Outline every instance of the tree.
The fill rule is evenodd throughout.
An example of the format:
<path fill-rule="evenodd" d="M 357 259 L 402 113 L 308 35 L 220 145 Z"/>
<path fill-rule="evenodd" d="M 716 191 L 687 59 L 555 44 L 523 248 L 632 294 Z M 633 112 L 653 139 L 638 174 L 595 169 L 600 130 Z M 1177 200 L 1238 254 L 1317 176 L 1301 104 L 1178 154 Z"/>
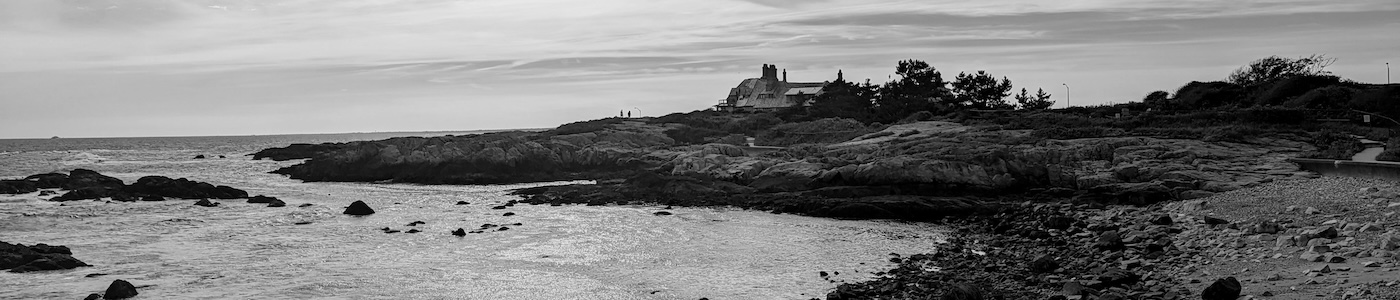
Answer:
<path fill-rule="evenodd" d="M 822 93 L 814 98 L 810 113 L 815 117 L 820 118 L 836 117 L 857 119 L 863 122 L 870 121 L 875 98 L 878 87 L 871 84 L 867 81 L 863 84 L 853 84 L 842 79 L 838 79 L 825 85 L 822 89 Z"/>
<path fill-rule="evenodd" d="M 1166 101 L 1169 97 L 1169 93 L 1165 91 L 1159 91 L 1161 90 L 1152 92 L 1145 96 L 1143 102 L 1149 104 L 1153 104 Z"/>
<path fill-rule="evenodd" d="M 928 110 L 940 110 L 939 103 L 952 99 L 952 95 L 941 75 L 935 68 L 922 61 L 916 60 L 903 60 L 898 63 L 896 73 L 900 78 L 887 83 L 879 89 L 879 94 L 876 100 L 876 111 L 881 119 L 885 121 L 897 120 L 913 112 Z"/>
<path fill-rule="evenodd" d="M 1332 74 L 1324 69 L 1335 62 L 1335 58 L 1328 58 L 1323 55 L 1314 54 L 1306 57 L 1290 58 L 1271 56 L 1256 60 L 1233 71 L 1228 78 L 1228 82 L 1243 86 L 1247 86 L 1297 76 L 1327 75 Z"/>
<path fill-rule="evenodd" d="M 1037 93 L 1033 96 L 1028 94 L 1026 89 L 1022 88 L 1020 93 L 1015 96 L 1016 99 L 1021 109 L 1026 110 L 1041 110 L 1049 108 L 1054 105 L 1054 101 L 1050 100 L 1051 95 L 1043 91 L 1043 89 L 1038 89 Z"/>
<path fill-rule="evenodd" d="M 999 81 L 993 76 L 984 71 L 979 71 L 974 74 L 959 73 L 952 85 L 957 105 L 974 109 L 1009 109 L 1015 107 L 1005 101 L 1006 97 L 1011 95 L 1011 82 L 1005 76 Z"/>

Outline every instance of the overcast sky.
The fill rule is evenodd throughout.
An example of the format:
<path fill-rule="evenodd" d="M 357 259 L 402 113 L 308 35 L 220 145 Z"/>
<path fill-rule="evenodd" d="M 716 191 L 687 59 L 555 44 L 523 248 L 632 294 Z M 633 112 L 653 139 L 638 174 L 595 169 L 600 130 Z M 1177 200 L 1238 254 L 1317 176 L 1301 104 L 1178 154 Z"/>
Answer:
<path fill-rule="evenodd" d="M 711 107 L 744 78 L 757 77 L 764 62 L 787 69 L 790 81 L 825 81 L 843 68 L 848 79 L 886 81 L 899 59 L 924 59 L 950 79 L 959 72 L 985 71 L 1010 78 L 1016 88 L 1043 88 L 1063 102 L 1068 83 L 1072 105 L 1136 101 L 1153 90 L 1173 91 L 1188 81 L 1222 80 L 1232 69 L 1260 57 L 1323 54 L 1339 59 L 1329 70 L 1359 82 L 1385 82 L 1385 62 L 1400 63 L 1400 0 L 1320 1 L 1149 1 L 1115 0 L 1089 1 L 647 0 L 0 0 L 0 138 L 265 134 L 445 130 L 551 127 L 561 123 L 612 116 L 625 108 L 646 116 Z"/>

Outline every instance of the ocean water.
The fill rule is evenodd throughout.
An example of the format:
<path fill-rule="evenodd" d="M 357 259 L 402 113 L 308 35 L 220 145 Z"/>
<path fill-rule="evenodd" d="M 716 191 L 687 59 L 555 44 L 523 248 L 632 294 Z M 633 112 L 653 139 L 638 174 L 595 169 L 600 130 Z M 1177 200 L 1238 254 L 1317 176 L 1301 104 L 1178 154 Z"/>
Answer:
<path fill-rule="evenodd" d="M 263 148 L 298 142 L 313 143 L 387 138 L 393 136 L 454 134 L 446 132 L 215 137 L 0 140 L 0 178 L 15 178 L 37 173 L 87 168 L 131 182 L 142 176 L 159 175 L 209 182 L 284 199 L 289 207 L 273 208 L 232 199 L 215 208 L 193 206 L 190 200 L 127 203 L 102 201 L 48 202 L 36 194 L 0 195 L 0 241 L 28 244 L 43 243 L 71 246 L 75 256 L 94 267 L 20 274 L 0 272 L 0 299 L 79 299 L 90 293 L 101 293 L 113 279 L 125 279 L 138 286 L 143 299 L 700 299 L 820 299 L 840 282 L 869 279 L 872 273 L 889 268 L 890 253 L 909 254 L 930 252 L 941 240 L 944 232 L 933 225 L 901 222 L 836 220 L 724 208 L 674 208 L 672 216 L 655 216 L 658 206 L 516 206 L 500 211 L 490 207 L 516 198 L 506 195 L 510 189 L 556 183 L 485 186 L 460 186 L 353 183 L 304 183 L 267 172 L 296 162 L 251 161 L 247 154 Z M 448 231 L 459 228 L 473 230 L 484 224 L 511 224 L 509 230 L 454 237 Z M 339 213 L 354 200 L 366 201 L 378 213 L 358 218 Z M 383 226 L 399 230 L 420 229 L 422 233 L 382 233 Z M 823 279 L 817 272 L 840 273 Z M 427 222 L 414 228 L 405 225 L 414 221 Z M 200 153 L 210 159 L 191 159 Z"/>

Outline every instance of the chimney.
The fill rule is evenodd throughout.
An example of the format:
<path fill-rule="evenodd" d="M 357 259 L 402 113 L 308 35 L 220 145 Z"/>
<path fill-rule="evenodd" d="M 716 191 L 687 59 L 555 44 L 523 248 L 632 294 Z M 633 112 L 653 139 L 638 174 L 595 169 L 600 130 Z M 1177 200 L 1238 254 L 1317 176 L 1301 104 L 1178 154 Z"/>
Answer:
<path fill-rule="evenodd" d="M 838 74 L 837 81 L 842 81 L 843 79 L 843 74 L 842 70 L 838 69 Z"/>
<path fill-rule="evenodd" d="M 782 72 L 782 80 L 783 82 L 787 82 L 787 74 L 785 68 L 784 68 Z"/>

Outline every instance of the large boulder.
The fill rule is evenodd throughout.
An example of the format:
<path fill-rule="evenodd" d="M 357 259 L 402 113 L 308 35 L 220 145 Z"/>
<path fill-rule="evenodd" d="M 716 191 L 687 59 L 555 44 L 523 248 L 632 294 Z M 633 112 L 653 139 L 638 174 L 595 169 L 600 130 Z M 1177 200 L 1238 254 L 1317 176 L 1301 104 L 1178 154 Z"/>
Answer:
<path fill-rule="evenodd" d="M 69 175 L 60 173 L 46 173 L 44 174 L 36 174 L 25 177 L 24 180 L 32 182 L 39 188 L 43 189 L 54 188 L 62 188 L 66 186 L 69 181 Z"/>
<path fill-rule="evenodd" d="M 71 256 L 72 252 L 68 247 L 39 244 L 32 246 L 27 246 L 20 244 L 11 244 L 0 241 L 0 269 L 9 269 L 10 272 L 19 273 L 40 271 L 70 269 L 89 265 Z"/>
<path fill-rule="evenodd" d="M 184 178 L 174 179 L 163 176 L 146 176 L 139 179 L 134 183 L 124 188 L 125 193 L 141 195 L 157 195 L 166 197 L 186 199 L 200 199 L 204 198 L 221 199 L 233 199 L 247 197 L 248 192 L 227 186 L 216 186 L 212 184 L 190 180 Z"/>
<path fill-rule="evenodd" d="M 357 200 L 350 204 L 343 213 L 344 214 L 360 216 L 374 214 L 375 212 L 372 208 L 362 201 Z"/>
<path fill-rule="evenodd" d="M 34 183 L 26 180 L 0 180 L 0 194 L 22 194 L 35 192 L 39 190 Z"/>
<path fill-rule="evenodd" d="M 1240 296 L 1242 289 L 1240 282 L 1235 277 L 1226 277 L 1215 281 L 1202 292 L 1202 300 L 1235 300 Z"/>
<path fill-rule="evenodd" d="M 135 286 L 125 280 L 117 279 L 112 282 L 103 294 L 103 299 L 124 299 L 134 297 L 139 294 L 137 291 Z"/>
<path fill-rule="evenodd" d="M 73 169 L 68 176 L 69 180 L 63 187 L 64 189 L 73 190 L 98 187 L 103 188 L 119 190 L 124 187 L 124 183 L 119 179 L 101 174 L 95 171 L 84 169 Z"/>

